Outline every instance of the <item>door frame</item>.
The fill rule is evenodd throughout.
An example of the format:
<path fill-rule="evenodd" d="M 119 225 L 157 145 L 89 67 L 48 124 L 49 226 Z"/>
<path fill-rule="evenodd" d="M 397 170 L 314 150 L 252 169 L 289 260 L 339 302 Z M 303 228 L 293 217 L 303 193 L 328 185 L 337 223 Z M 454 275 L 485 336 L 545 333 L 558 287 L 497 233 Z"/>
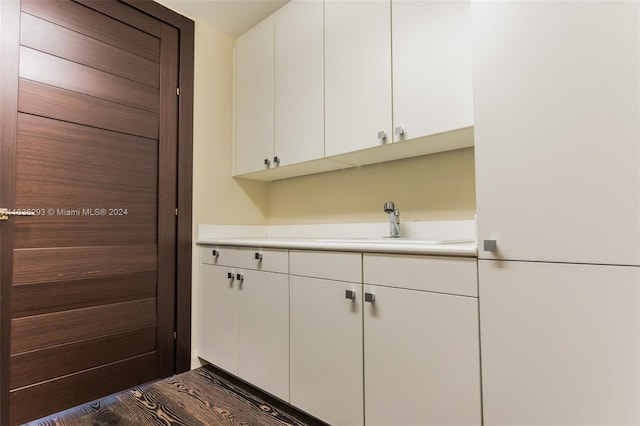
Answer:
<path fill-rule="evenodd" d="M 148 0 L 113 0 L 130 6 L 177 29 L 179 36 L 179 63 L 178 133 L 177 206 L 175 323 L 176 328 L 174 373 L 189 371 L 191 362 L 191 297 L 192 275 L 192 191 L 193 169 L 193 104 L 194 82 L 194 22 L 159 4 Z M 0 6 L 0 159 L 15 168 L 17 131 L 18 103 L 20 0 L 2 0 Z M 9 368 L 11 321 L 10 303 L 12 272 L 13 226 L 0 226 L 0 424 L 7 424 L 9 419 Z M 15 204 L 15 182 L 4 180 L 0 174 L 0 205 L 10 207 Z M 15 169 L 7 171 L 9 176 L 15 176 Z"/>

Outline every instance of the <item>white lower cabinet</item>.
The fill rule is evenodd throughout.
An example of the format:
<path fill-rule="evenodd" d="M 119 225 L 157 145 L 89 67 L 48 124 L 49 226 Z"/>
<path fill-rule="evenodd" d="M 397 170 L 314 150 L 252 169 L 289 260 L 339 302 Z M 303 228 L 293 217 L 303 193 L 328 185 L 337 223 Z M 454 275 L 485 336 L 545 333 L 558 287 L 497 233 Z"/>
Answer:
<path fill-rule="evenodd" d="M 243 272 L 244 278 L 239 285 L 238 300 L 239 311 L 238 338 L 238 376 L 255 385 L 284 400 L 289 401 L 289 278 L 286 274 L 248 270 Z"/>
<path fill-rule="evenodd" d="M 363 403 L 362 290 L 362 253 L 353 253 L 291 250 L 290 255 L 290 292 L 291 404 L 333 425 L 362 425 L 364 412 Z"/>
<path fill-rule="evenodd" d="M 484 416 L 484 424 L 488 426 L 561 425 L 565 426 L 600 425 L 640 425 L 640 267 L 481 260 L 479 264 Z"/>
<path fill-rule="evenodd" d="M 477 285 L 477 268 L 475 259 L 401 255 L 363 254 L 362 262 L 364 278 L 351 267 L 346 253 L 299 252 L 291 251 L 291 403 L 333 425 L 481 425 L 480 368 Z"/>
<path fill-rule="evenodd" d="M 204 262 L 218 262 L 232 251 L 234 256 L 228 256 L 227 266 L 201 263 L 201 305 L 202 320 L 198 355 L 203 359 L 243 379 L 284 400 L 289 401 L 289 293 L 288 250 L 277 250 L 221 249 L 217 255 L 211 256 L 212 248 L 203 248 L 201 256 Z"/>
<path fill-rule="evenodd" d="M 224 266 L 217 266 L 206 264 L 201 264 L 200 272 L 201 292 L 200 304 L 201 320 L 198 356 L 237 376 L 238 372 L 238 291 L 233 268 Z"/>
<path fill-rule="evenodd" d="M 241 248 L 234 253 L 224 249 L 217 254 L 204 248 L 201 267 L 203 320 L 199 352 L 201 357 L 330 424 L 350 426 L 481 425 L 479 336 L 476 259 L 472 258 L 299 250 L 260 250 Z"/>
<path fill-rule="evenodd" d="M 376 280 L 368 273 L 367 258 L 365 254 L 364 284 L 364 363 L 365 421 L 367 425 L 394 426 L 407 425 L 481 425 L 480 353 L 479 348 L 478 299 L 473 297 L 366 284 L 368 280 Z M 403 256 L 381 256 L 391 263 L 396 259 L 403 264 Z M 433 278 L 420 285 L 428 287 L 429 283 L 439 286 L 438 277 Z M 423 257 L 423 267 L 427 269 L 431 259 Z M 474 276 L 470 276 L 467 287 L 477 282 Z M 421 274 L 416 274 L 413 280 L 422 281 Z M 457 265 L 454 260 L 449 266 L 455 271 Z"/>
<path fill-rule="evenodd" d="M 291 276 L 291 404 L 333 425 L 363 425 L 363 415 L 362 294 L 362 284 L 296 276 Z M 353 300 L 346 297 L 348 290 L 353 292 Z"/>

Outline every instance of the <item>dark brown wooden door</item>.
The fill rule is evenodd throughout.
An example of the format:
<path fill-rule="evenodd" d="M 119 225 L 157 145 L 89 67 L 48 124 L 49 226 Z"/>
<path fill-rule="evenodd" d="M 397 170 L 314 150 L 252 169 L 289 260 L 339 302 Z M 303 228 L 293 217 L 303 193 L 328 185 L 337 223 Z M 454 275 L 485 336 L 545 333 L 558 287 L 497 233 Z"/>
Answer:
<path fill-rule="evenodd" d="M 15 205 L 6 207 L 33 212 L 35 216 L 11 218 L 0 225 L 12 228 L 1 235 L 11 235 L 12 283 L 2 283 L 5 295 L 10 287 L 9 424 L 19 424 L 174 372 L 174 350 L 176 215 L 178 30 L 116 1 L 22 0 L 20 7 L 19 67 L 17 121 L 17 138 L 12 157 L 2 157 L 3 179 L 13 179 Z"/>

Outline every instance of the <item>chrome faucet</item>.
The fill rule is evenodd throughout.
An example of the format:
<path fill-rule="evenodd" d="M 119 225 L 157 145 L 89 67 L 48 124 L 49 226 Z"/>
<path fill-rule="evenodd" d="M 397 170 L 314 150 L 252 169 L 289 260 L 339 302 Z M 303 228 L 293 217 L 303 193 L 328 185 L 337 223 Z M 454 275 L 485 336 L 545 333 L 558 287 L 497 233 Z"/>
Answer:
<path fill-rule="evenodd" d="M 384 211 L 389 215 L 390 227 L 390 238 L 400 238 L 400 230 L 399 211 L 400 210 L 396 209 L 394 203 L 390 201 L 384 202 Z"/>

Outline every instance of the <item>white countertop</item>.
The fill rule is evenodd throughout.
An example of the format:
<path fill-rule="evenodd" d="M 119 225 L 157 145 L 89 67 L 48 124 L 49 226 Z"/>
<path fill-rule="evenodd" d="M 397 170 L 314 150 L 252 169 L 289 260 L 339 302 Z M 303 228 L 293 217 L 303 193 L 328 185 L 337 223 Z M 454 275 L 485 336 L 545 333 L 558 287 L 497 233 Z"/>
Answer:
<path fill-rule="evenodd" d="M 383 253 L 393 253 L 414 254 L 477 257 L 477 247 L 474 241 L 456 242 L 436 242 L 427 240 L 379 238 L 370 239 L 366 238 L 284 238 L 262 237 L 246 237 L 210 238 L 200 238 L 195 242 L 200 245 L 249 247 L 264 248 L 294 249 L 339 251 L 349 251 Z"/>

